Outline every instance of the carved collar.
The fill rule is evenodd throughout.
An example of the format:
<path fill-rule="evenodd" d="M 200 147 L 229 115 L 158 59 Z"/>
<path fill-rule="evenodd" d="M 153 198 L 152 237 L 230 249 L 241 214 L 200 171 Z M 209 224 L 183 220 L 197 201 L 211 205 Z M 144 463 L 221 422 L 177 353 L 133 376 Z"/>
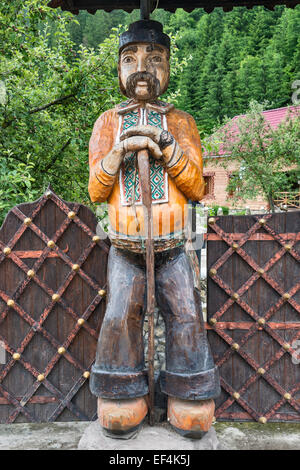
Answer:
<path fill-rule="evenodd" d="M 155 101 L 147 102 L 145 104 L 145 108 L 149 110 L 157 112 L 161 114 L 167 114 L 170 110 L 174 108 L 174 105 L 162 101 L 156 100 Z M 117 114 L 122 115 L 129 112 L 141 107 L 141 104 L 133 99 L 131 99 L 124 102 L 123 102 L 116 106 Z"/>

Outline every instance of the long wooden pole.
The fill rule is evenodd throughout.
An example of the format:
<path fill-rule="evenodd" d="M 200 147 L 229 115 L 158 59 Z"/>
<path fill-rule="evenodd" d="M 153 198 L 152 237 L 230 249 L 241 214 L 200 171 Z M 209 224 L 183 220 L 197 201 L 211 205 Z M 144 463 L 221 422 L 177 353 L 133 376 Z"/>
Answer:
<path fill-rule="evenodd" d="M 146 252 L 146 266 L 147 288 L 147 307 L 146 312 L 148 319 L 148 374 L 149 396 L 149 423 L 152 427 L 155 422 L 154 407 L 155 389 L 154 366 L 154 320 L 155 298 L 155 285 L 154 262 L 154 245 L 152 233 L 152 200 L 151 189 L 150 172 L 149 155 L 147 150 L 138 151 L 138 165 L 141 188 L 142 200 L 144 206 L 145 214 L 144 218 L 145 222 Z"/>

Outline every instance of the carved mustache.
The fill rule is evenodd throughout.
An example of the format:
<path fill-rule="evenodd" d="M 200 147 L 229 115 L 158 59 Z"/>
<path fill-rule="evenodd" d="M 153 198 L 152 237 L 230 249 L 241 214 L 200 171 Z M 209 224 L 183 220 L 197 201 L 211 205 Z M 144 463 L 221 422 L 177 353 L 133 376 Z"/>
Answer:
<path fill-rule="evenodd" d="M 148 86 L 148 92 L 151 97 L 156 97 L 160 95 L 160 83 L 158 79 L 152 74 L 148 72 L 136 72 L 131 75 L 127 78 L 126 85 L 126 89 L 127 95 L 131 98 L 135 98 L 135 90 L 138 82 L 143 81 L 147 82 Z"/>

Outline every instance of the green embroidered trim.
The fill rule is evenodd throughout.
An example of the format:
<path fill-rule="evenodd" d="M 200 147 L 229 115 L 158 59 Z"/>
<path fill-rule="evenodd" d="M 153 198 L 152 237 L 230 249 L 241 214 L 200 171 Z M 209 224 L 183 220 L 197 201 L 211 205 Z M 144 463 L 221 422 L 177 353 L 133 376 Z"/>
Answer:
<path fill-rule="evenodd" d="M 135 203 L 141 203 L 141 195 L 138 171 L 136 167 L 136 153 L 131 153 L 126 156 L 123 162 L 120 175 L 121 201 L 123 205 L 132 205 L 132 194 L 134 188 L 134 197 Z M 165 168 L 153 157 L 151 155 L 149 159 L 150 165 L 151 193 L 153 202 L 168 202 L 168 183 Z M 123 117 L 121 132 L 123 132 L 139 123 L 141 110 L 127 112 Z M 157 112 L 147 110 L 147 124 L 163 129 L 163 116 Z"/>

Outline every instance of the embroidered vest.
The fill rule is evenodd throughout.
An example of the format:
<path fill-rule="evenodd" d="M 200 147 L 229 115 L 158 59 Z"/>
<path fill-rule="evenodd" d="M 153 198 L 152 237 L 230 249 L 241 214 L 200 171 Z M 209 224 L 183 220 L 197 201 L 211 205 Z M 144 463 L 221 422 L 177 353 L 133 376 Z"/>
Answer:
<path fill-rule="evenodd" d="M 124 206 L 129 206 L 133 204 L 138 205 L 142 205 L 141 197 L 141 193 L 137 161 L 137 152 L 128 152 L 123 161 L 120 170 L 120 181 L 121 204 Z M 159 128 L 162 130 L 167 130 L 167 120 L 165 114 L 152 110 L 140 108 L 127 112 L 119 116 L 119 129 L 117 141 L 124 130 L 125 131 L 136 125 L 151 125 Z M 150 155 L 149 159 L 150 165 L 152 204 L 168 202 L 168 175 L 161 163 L 155 159 Z"/>

